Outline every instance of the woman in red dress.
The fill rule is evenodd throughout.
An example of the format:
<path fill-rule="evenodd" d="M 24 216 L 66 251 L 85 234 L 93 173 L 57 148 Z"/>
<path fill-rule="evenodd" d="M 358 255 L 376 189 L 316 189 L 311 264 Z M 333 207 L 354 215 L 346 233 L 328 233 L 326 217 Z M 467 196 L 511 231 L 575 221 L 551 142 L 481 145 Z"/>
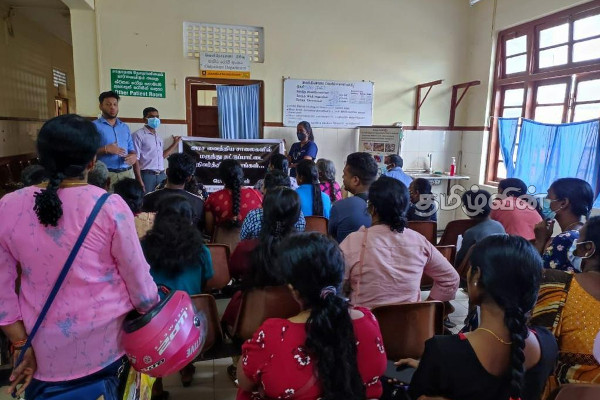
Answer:
<path fill-rule="evenodd" d="M 281 268 L 285 280 L 296 298 L 303 306 L 303 311 L 294 317 L 287 319 L 272 318 L 265 321 L 250 340 L 243 345 L 241 358 L 237 370 L 239 383 L 238 400 L 257 399 L 288 399 L 303 400 L 330 399 L 359 400 L 379 398 L 383 392 L 379 378 L 386 369 L 386 357 L 378 324 L 373 315 L 368 309 L 348 306 L 347 301 L 337 295 L 344 274 L 344 258 L 336 242 L 316 232 L 289 236 L 278 247 L 278 255 L 276 262 Z"/>
<path fill-rule="evenodd" d="M 212 235 L 215 225 L 224 226 L 240 226 L 250 210 L 262 207 L 262 196 L 259 191 L 251 188 L 244 188 L 244 175 L 243 170 L 238 161 L 230 159 L 222 161 L 219 166 L 219 176 L 225 188 L 209 195 L 205 205 L 205 216 L 206 232 Z"/>

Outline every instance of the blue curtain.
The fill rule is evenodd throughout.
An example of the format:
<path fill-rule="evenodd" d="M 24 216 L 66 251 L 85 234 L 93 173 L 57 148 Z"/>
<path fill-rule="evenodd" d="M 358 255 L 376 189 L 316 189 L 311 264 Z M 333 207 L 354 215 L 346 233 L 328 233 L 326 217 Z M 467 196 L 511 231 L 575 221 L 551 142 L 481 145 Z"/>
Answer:
<path fill-rule="evenodd" d="M 574 177 L 588 181 L 597 196 L 600 189 L 599 181 L 600 175 L 600 120 L 595 120 L 576 123 L 556 125 L 544 124 L 528 120 L 524 120 L 522 124 L 514 176 L 523 180 L 526 184 L 535 186 L 538 193 L 545 193 L 552 182 L 559 178 Z M 594 206 L 600 206 L 600 198 L 598 198 Z"/>
<path fill-rule="evenodd" d="M 518 127 L 519 118 L 498 118 L 499 128 L 499 137 L 500 147 L 507 173 L 507 176 L 513 176 L 515 167 L 513 160 L 515 146 Z"/>
<path fill-rule="evenodd" d="M 259 139 L 259 84 L 254 85 L 240 86 L 235 86 L 217 85 L 218 110 L 219 128 L 222 138 L 231 139 Z"/>

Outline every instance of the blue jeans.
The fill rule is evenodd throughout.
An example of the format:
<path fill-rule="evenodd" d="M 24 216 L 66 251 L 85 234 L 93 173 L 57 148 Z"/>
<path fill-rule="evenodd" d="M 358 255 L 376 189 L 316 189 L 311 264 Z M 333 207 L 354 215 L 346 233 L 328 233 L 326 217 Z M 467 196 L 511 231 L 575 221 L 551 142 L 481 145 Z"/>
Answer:
<path fill-rule="evenodd" d="M 166 178 L 165 172 L 163 171 L 158 175 L 151 171 L 141 170 L 141 177 L 145 187 L 145 194 L 149 193 L 154 191 L 158 185 L 162 183 Z"/>
<path fill-rule="evenodd" d="M 56 391 L 59 393 L 66 393 L 83 385 L 102 379 L 106 379 L 107 392 L 104 397 L 105 400 L 121 400 L 124 390 L 124 385 L 127 378 L 129 365 L 125 357 L 119 359 L 103 369 L 85 377 L 67 381 L 53 382 L 49 382 L 33 379 L 25 392 L 25 399 L 36 399 L 41 398 L 46 393 L 50 393 Z"/>

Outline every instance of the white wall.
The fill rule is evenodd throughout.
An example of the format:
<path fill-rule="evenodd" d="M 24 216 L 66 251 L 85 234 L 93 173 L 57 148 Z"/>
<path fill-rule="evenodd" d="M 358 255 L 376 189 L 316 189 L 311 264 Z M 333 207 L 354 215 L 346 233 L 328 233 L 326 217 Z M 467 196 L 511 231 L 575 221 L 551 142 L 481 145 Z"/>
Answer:
<path fill-rule="evenodd" d="M 466 57 L 467 17 L 468 3 L 457 0 L 381 0 L 375 2 L 356 0 L 277 0 L 248 0 L 243 2 L 232 0 L 181 0 L 174 2 L 155 0 L 96 0 L 96 7 L 99 36 L 100 91 L 110 89 L 110 68 L 140 69 L 166 72 L 166 99 L 123 98 L 121 108 L 121 116 L 136 117 L 145 106 L 152 104 L 161 110 L 161 117 L 173 119 L 185 119 L 184 78 L 199 75 L 198 60 L 183 58 L 182 27 L 184 21 L 262 26 L 265 30 L 265 63 L 252 63 L 252 79 L 264 80 L 266 91 L 266 122 L 282 122 L 282 76 L 343 80 L 371 80 L 375 82 L 374 124 L 389 124 L 399 121 L 412 125 L 415 85 L 432 80 L 445 79 L 444 85 L 435 88 L 423 108 L 421 121 L 423 125 L 447 125 L 451 85 L 460 82 L 463 77 L 461 62 Z M 87 103 L 78 110 L 85 115 L 95 115 L 97 107 Z M 90 90 L 89 96 L 95 98 L 98 94 Z"/>

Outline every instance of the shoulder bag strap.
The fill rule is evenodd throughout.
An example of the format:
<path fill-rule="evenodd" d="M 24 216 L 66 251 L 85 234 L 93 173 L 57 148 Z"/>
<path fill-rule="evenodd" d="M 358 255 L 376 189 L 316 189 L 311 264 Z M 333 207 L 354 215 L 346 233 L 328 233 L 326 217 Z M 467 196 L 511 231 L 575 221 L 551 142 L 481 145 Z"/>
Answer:
<path fill-rule="evenodd" d="M 98 199 L 81 232 L 66 261 L 49 296 L 40 313 L 33 328 L 30 333 L 25 344 L 22 349 L 14 366 L 18 366 L 21 362 L 25 353 L 31 345 L 32 341 L 56 296 L 73 262 L 88 233 L 102 206 L 110 195 L 109 193 L 105 193 Z"/>

